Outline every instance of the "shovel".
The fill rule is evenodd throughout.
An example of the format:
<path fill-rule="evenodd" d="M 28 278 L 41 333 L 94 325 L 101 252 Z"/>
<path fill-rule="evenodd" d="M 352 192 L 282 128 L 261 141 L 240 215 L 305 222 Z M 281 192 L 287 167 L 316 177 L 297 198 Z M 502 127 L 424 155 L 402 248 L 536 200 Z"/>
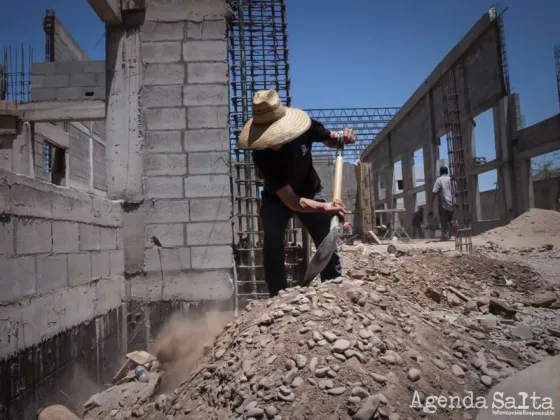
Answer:
<path fill-rule="evenodd" d="M 323 240 L 317 249 L 315 254 L 311 260 L 308 266 L 302 282 L 299 284 L 303 287 L 307 286 L 327 265 L 337 248 L 337 242 L 339 222 L 339 215 L 334 215 L 330 222 L 330 230 L 328 234 Z M 344 146 L 342 133 L 340 133 L 337 140 L 337 146 L 335 163 L 334 168 L 333 193 L 333 201 L 340 200 L 341 196 L 343 161 L 343 148 Z"/>

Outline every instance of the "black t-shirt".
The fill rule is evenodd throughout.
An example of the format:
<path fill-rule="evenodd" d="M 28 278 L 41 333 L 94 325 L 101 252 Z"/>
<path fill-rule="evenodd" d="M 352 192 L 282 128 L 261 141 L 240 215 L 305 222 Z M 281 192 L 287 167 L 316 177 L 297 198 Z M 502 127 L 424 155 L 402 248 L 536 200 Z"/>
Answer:
<path fill-rule="evenodd" d="M 322 189 L 321 181 L 313 166 L 311 152 L 313 142 L 324 142 L 330 139 L 330 132 L 319 122 L 312 119 L 310 128 L 304 133 L 278 150 L 267 149 L 253 151 L 253 161 L 260 175 L 264 180 L 263 197 L 276 197 L 276 191 L 288 185 L 292 187 L 295 193 L 302 197 L 311 198 Z"/>

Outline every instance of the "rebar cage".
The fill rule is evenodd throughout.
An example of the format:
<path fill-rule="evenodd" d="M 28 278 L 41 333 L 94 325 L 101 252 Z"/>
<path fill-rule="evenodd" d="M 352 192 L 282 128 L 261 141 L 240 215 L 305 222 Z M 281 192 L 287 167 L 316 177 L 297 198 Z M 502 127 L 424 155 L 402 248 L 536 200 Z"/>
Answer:
<path fill-rule="evenodd" d="M 234 202 L 234 241 L 236 270 L 235 299 L 236 308 L 243 306 L 247 300 L 268 297 L 268 292 L 264 277 L 262 252 L 263 234 L 259 218 L 260 195 L 263 185 L 261 180 L 257 178 L 250 154 L 237 148 L 237 140 L 243 126 L 252 114 L 252 99 L 257 90 L 275 89 L 286 106 L 291 105 L 286 13 L 285 0 L 236 0 L 230 2 L 232 10 L 228 33 L 229 51 L 231 173 L 232 177 L 232 194 Z M 399 108 L 352 108 L 348 109 L 306 109 L 311 117 L 323 123 L 331 130 L 339 130 L 345 127 L 353 128 L 359 137 L 357 143 L 345 149 L 345 156 L 350 160 L 358 159 L 361 152 L 396 114 Z M 285 249 L 285 260 L 288 283 L 294 282 L 303 276 L 306 266 L 305 238 L 298 222 L 292 218 L 286 230 Z M 331 159 L 334 151 L 319 144 L 313 151 L 314 160 Z"/>

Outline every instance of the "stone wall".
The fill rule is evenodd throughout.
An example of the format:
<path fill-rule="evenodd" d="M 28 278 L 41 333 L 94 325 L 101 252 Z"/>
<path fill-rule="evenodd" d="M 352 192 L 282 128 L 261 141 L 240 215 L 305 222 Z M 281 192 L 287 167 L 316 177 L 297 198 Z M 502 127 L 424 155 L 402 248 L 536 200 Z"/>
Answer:
<path fill-rule="evenodd" d="M 122 212 L 120 204 L 80 192 L 74 191 L 27 177 L 0 170 L 0 320 L 0 359 L 4 359 L 22 350 L 35 345 L 60 332 L 104 314 L 121 305 L 123 294 L 123 256 L 121 232 Z"/>

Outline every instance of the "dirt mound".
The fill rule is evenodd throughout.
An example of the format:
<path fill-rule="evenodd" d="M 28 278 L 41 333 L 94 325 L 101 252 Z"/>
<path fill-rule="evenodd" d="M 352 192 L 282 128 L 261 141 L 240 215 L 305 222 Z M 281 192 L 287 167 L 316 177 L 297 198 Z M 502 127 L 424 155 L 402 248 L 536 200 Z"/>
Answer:
<path fill-rule="evenodd" d="M 547 210 L 532 208 L 515 219 L 505 226 L 491 230 L 482 235 L 481 238 L 491 241 L 496 241 L 502 245 L 519 248 L 524 247 L 539 247 L 548 244 L 560 244 L 560 213 L 552 210 Z"/>
<path fill-rule="evenodd" d="M 135 381 L 104 392 L 111 397 L 112 405 L 100 404 L 84 418 L 126 419 L 130 418 L 199 420 L 262 419 L 416 419 L 426 416 L 421 407 L 429 396 L 485 395 L 489 387 L 523 368 L 559 351 L 560 341 L 545 329 L 558 320 L 557 295 L 546 287 L 533 272 L 521 266 L 477 256 L 464 256 L 458 253 L 427 250 L 397 256 L 376 252 L 373 247 L 363 247 L 363 251 L 345 252 L 343 258 L 350 268 L 346 277 L 335 283 L 316 287 L 289 289 L 276 298 L 252 303 L 219 334 L 209 350 L 173 392 L 162 395 L 162 373 L 152 373 L 145 391 L 137 392 Z M 446 419 L 465 419 L 465 410 L 440 409 L 429 418 Z"/>

